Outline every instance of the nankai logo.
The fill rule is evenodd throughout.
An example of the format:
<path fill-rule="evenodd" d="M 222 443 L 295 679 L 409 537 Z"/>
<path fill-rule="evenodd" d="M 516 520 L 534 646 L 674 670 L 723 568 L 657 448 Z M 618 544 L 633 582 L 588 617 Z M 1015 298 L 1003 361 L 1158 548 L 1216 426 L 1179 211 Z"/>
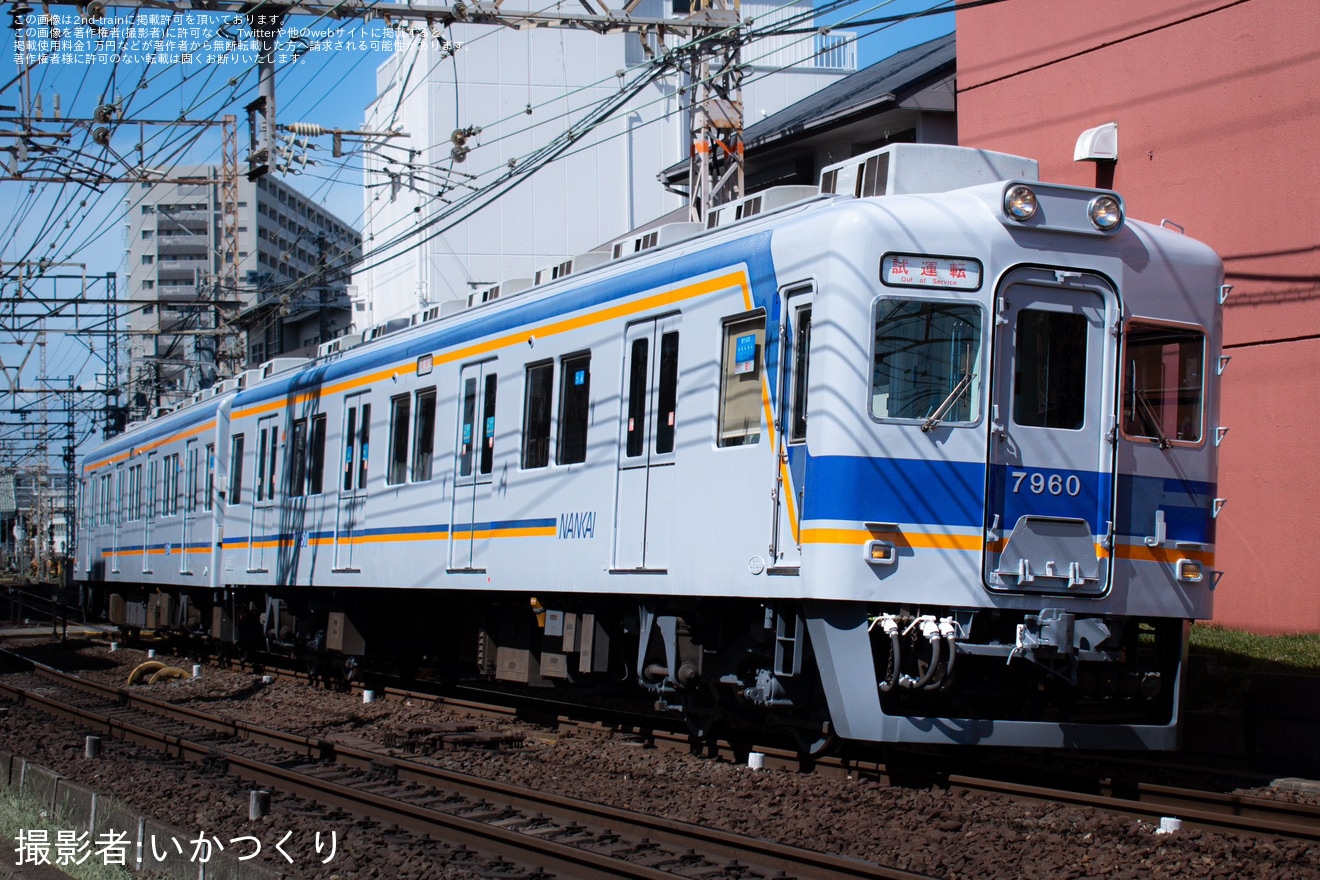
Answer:
<path fill-rule="evenodd" d="M 588 539 L 594 537 L 596 512 L 592 511 L 584 512 L 561 513 L 559 520 L 559 530 L 558 535 L 561 540 L 576 539 Z"/>

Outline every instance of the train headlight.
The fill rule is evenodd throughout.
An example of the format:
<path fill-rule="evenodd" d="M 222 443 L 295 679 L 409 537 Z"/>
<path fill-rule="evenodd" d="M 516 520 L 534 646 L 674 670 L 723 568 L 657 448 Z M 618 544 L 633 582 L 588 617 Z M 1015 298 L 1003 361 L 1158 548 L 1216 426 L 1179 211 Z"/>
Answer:
<path fill-rule="evenodd" d="M 1200 562 L 1193 560 L 1184 558 L 1178 560 L 1176 564 L 1176 574 L 1177 578 L 1180 582 L 1191 583 L 1198 583 L 1204 580 L 1204 571 Z"/>
<path fill-rule="evenodd" d="M 1010 187 L 1005 193 L 1004 200 L 1004 209 L 1008 216 L 1020 222 L 1028 221 L 1037 213 L 1038 203 L 1034 190 L 1024 185 L 1019 184 Z"/>
<path fill-rule="evenodd" d="M 881 540 L 871 540 L 865 544 L 865 558 L 868 563 L 874 565 L 892 565 L 896 559 L 896 549 L 893 543 Z"/>
<path fill-rule="evenodd" d="M 1121 205 L 1115 197 L 1107 195 L 1101 195 L 1091 200 L 1088 206 L 1088 216 L 1095 227 L 1100 230 L 1106 232 L 1114 230 L 1122 223 L 1123 213 Z"/>

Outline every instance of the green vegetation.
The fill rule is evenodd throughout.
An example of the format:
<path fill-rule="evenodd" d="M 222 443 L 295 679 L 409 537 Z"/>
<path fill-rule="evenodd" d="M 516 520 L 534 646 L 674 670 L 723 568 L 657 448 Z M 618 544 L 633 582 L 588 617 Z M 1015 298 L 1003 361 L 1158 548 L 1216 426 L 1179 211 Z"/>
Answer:
<path fill-rule="evenodd" d="M 1246 672 L 1265 672 L 1320 675 L 1320 634 L 1307 634 L 1263 636 L 1237 630 L 1231 630 L 1212 624 L 1195 624 L 1191 631 L 1191 651 L 1195 654 L 1209 655 L 1219 665 L 1240 669 Z"/>
<path fill-rule="evenodd" d="M 1250 688 L 1250 676 L 1254 673 L 1276 673 L 1320 676 L 1320 634 L 1307 634 L 1266 636 L 1228 629 L 1212 624 L 1195 624 L 1191 629 L 1190 662 L 1187 696 L 1187 709 L 1236 712 L 1241 710 L 1243 696 Z"/>
<path fill-rule="evenodd" d="M 87 839 L 90 856 L 81 864 L 54 865 L 57 859 L 56 843 L 60 831 L 67 832 L 74 828 L 74 823 L 41 807 L 36 800 L 16 789 L 0 789 L 0 832 L 7 840 L 6 846 L 11 859 L 15 860 L 20 832 L 29 832 L 33 830 L 46 830 L 49 843 L 49 858 L 52 865 L 77 880 L 128 880 L 133 876 L 123 866 L 107 865 L 95 856 L 95 843 L 89 834 Z"/>

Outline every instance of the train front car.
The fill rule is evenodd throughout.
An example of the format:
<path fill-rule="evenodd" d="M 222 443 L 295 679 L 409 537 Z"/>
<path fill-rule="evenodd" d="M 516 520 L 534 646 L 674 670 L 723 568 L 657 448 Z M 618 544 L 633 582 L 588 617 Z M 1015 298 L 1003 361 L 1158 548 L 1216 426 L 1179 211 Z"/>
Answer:
<path fill-rule="evenodd" d="M 828 237 L 831 254 L 809 310 L 810 369 L 805 399 L 788 398 L 804 414 L 793 461 L 806 623 L 834 730 L 844 738 L 868 741 L 1097 748 L 1176 749 L 1188 624 L 1212 612 L 1218 377 L 1222 264 L 1208 248 L 1176 232 L 1126 219 L 1114 193 L 1025 181 L 992 183 L 937 195 L 893 195 L 841 204 Z M 777 236 L 776 263 L 803 261 L 823 240 Z"/>

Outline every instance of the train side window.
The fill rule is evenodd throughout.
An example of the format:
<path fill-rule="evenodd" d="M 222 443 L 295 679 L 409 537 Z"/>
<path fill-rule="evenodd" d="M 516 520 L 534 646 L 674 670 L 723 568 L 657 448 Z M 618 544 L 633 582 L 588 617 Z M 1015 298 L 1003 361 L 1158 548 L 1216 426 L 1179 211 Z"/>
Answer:
<path fill-rule="evenodd" d="M 189 444 L 187 456 L 187 466 L 185 482 L 185 510 L 192 513 L 197 511 L 197 495 L 199 486 L 198 479 L 198 451 L 195 444 Z"/>
<path fill-rule="evenodd" d="M 494 441 L 497 387 L 497 374 L 486 374 L 484 378 L 485 385 L 484 389 L 483 418 L 481 432 L 481 447 L 479 469 L 480 474 L 490 474 L 493 469 L 493 445 Z"/>
<path fill-rule="evenodd" d="M 344 465 L 342 487 L 344 491 L 349 491 L 365 489 L 368 470 L 370 415 L 371 403 L 362 402 L 360 406 L 350 403 L 346 408 L 345 420 Z M 362 395 L 358 395 L 355 399 L 360 399 Z"/>
<path fill-rule="evenodd" d="M 322 494 L 325 459 L 327 420 L 327 414 L 319 414 L 312 418 L 308 458 L 308 494 L 313 495 Z"/>
<path fill-rule="evenodd" d="M 474 445 L 476 438 L 475 428 L 477 389 L 477 378 L 473 376 L 465 380 L 462 395 L 462 409 L 459 468 L 459 476 L 470 476 L 472 472 L 474 453 Z"/>
<path fill-rule="evenodd" d="M 1197 329 L 1132 321 L 1126 328 L 1125 341 L 1122 424 L 1124 434 L 1130 437 L 1152 439 L 1162 443 L 1175 442 L 1198 443 L 1202 440 L 1204 384 L 1205 334 Z"/>
<path fill-rule="evenodd" d="M 411 419 L 411 398 L 409 394 L 403 394 L 391 398 L 390 436 L 389 441 L 390 454 L 386 472 L 386 485 L 394 485 L 404 483 L 407 475 L 409 430 Z"/>
<path fill-rule="evenodd" d="M 356 449 L 357 429 L 357 406 L 348 406 L 346 414 L 344 452 L 344 467 L 342 487 L 346 492 L 352 490 L 354 485 L 354 475 L 353 466 Z"/>
<path fill-rule="evenodd" d="M 364 403 L 361 408 L 361 419 L 358 436 L 358 444 L 359 448 L 357 476 L 357 488 L 361 490 L 366 488 L 367 483 L 371 403 Z"/>
<path fill-rule="evenodd" d="M 1016 425 L 1075 430 L 1083 428 L 1086 407 L 1088 320 L 1083 314 L 1024 309 L 1018 315 L 1015 339 L 1017 349 L 1014 373 L 1013 418 Z"/>
<path fill-rule="evenodd" d="M 180 456 L 177 452 L 166 456 L 163 461 L 163 476 L 164 486 L 161 500 L 163 516 L 176 516 L 178 512 L 179 474 L 181 469 Z"/>
<path fill-rule="evenodd" d="M 129 511 L 128 520 L 135 521 L 142 519 L 142 487 L 141 483 L 142 471 L 142 466 L 138 464 L 129 467 Z"/>
<path fill-rule="evenodd" d="M 875 308 L 870 412 L 877 419 L 926 420 L 942 409 L 942 423 L 972 422 L 979 418 L 981 371 L 981 310 L 977 305 L 953 302 L 880 299 Z"/>
<path fill-rule="evenodd" d="M 213 510 L 215 485 L 215 444 L 207 444 L 205 448 L 205 476 L 203 510 L 208 511 Z"/>
<path fill-rule="evenodd" d="M 522 467 L 526 469 L 540 468 L 549 465 L 549 442 L 551 426 L 551 402 L 554 367 L 552 361 L 527 366 L 526 372 L 526 386 L 524 408 Z"/>
<path fill-rule="evenodd" d="M 804 307 L 797 310 L 795 318 L 793 349 L 792 403 L 790 415 L 788 439 L 790 443 L 806 442 L 807 424 L 807 405 L 811 324 L 811 307 Z"/>
<path fill-rule="evenodd" d="M 157 481 L 157 461 L 155 457 L 149 456 L 148 461 L 146 479 L 146 493 L 145 516 L 150 519 L 156 517 Z"/>
<path fill-rule="evenodd" d="M 241 503 L 241 497 L 243 482 L 243 473 L 245 434 L 235 434 L 231 444 L 230 467 L 230 480 L 227 503 L 232 505 Z"/>
<path fill-rule="evenodd" d="M 417 392 L 411 479 L 415 482 L 426 482 L 432 479 L 437 391 L 435 387 Z"/>
<path fill-rule="evenodd" d="M 255 468 L 256 500 L 261 501 L 265 499 L 265 485 L 264 476 L 268 442 L 269 442 L 268 433 L 264 428 L 258 431 L 258 447 L 256 451 Z"/>
<path fill-rule="evenodd" d="M 625 457 L 633 458 L 641 456 L 644 450 L 646 430 L 647 386 L 649 363 L 649 338 L 641 337 L 633 340 L 630 358 L 630 373 L 628 381 L 627 426 L 625 445 Z"/>
<path fill-rule="evenodd" d="M 585 462 L 587 447 L 587 433 L 590 414 L 589 401 L 590 379 L 590 353 L 563 358 L 561 366 L 561 377 L 559 423 L 559 431 L 557 447 L 557 465 Z"/>
<path fill-rule="evenodd" d="M 293 421 L 291 428 L 286 470 L 288 497 L 301 497 L 305 494 L 307 465 L 307 418 L 298 418 Z"/>
<path fill-rule="evenodd" d="M 661 338 L 659 372 L 658 405 L 655 453 L 660 454 L 673 453 L 675 441 L 678 366 L 679 332 L 675 330 L 664 333 Z"/>
<path fill-rule="evenodd" d="M 717 442 L 720 447 L 746 445 L 759 443 L 761 438 L 762 392 L 762 356 L 765 332 L 765 315 L 759 314 L 753 317 L 729 321 L 724 327 Z"/>

